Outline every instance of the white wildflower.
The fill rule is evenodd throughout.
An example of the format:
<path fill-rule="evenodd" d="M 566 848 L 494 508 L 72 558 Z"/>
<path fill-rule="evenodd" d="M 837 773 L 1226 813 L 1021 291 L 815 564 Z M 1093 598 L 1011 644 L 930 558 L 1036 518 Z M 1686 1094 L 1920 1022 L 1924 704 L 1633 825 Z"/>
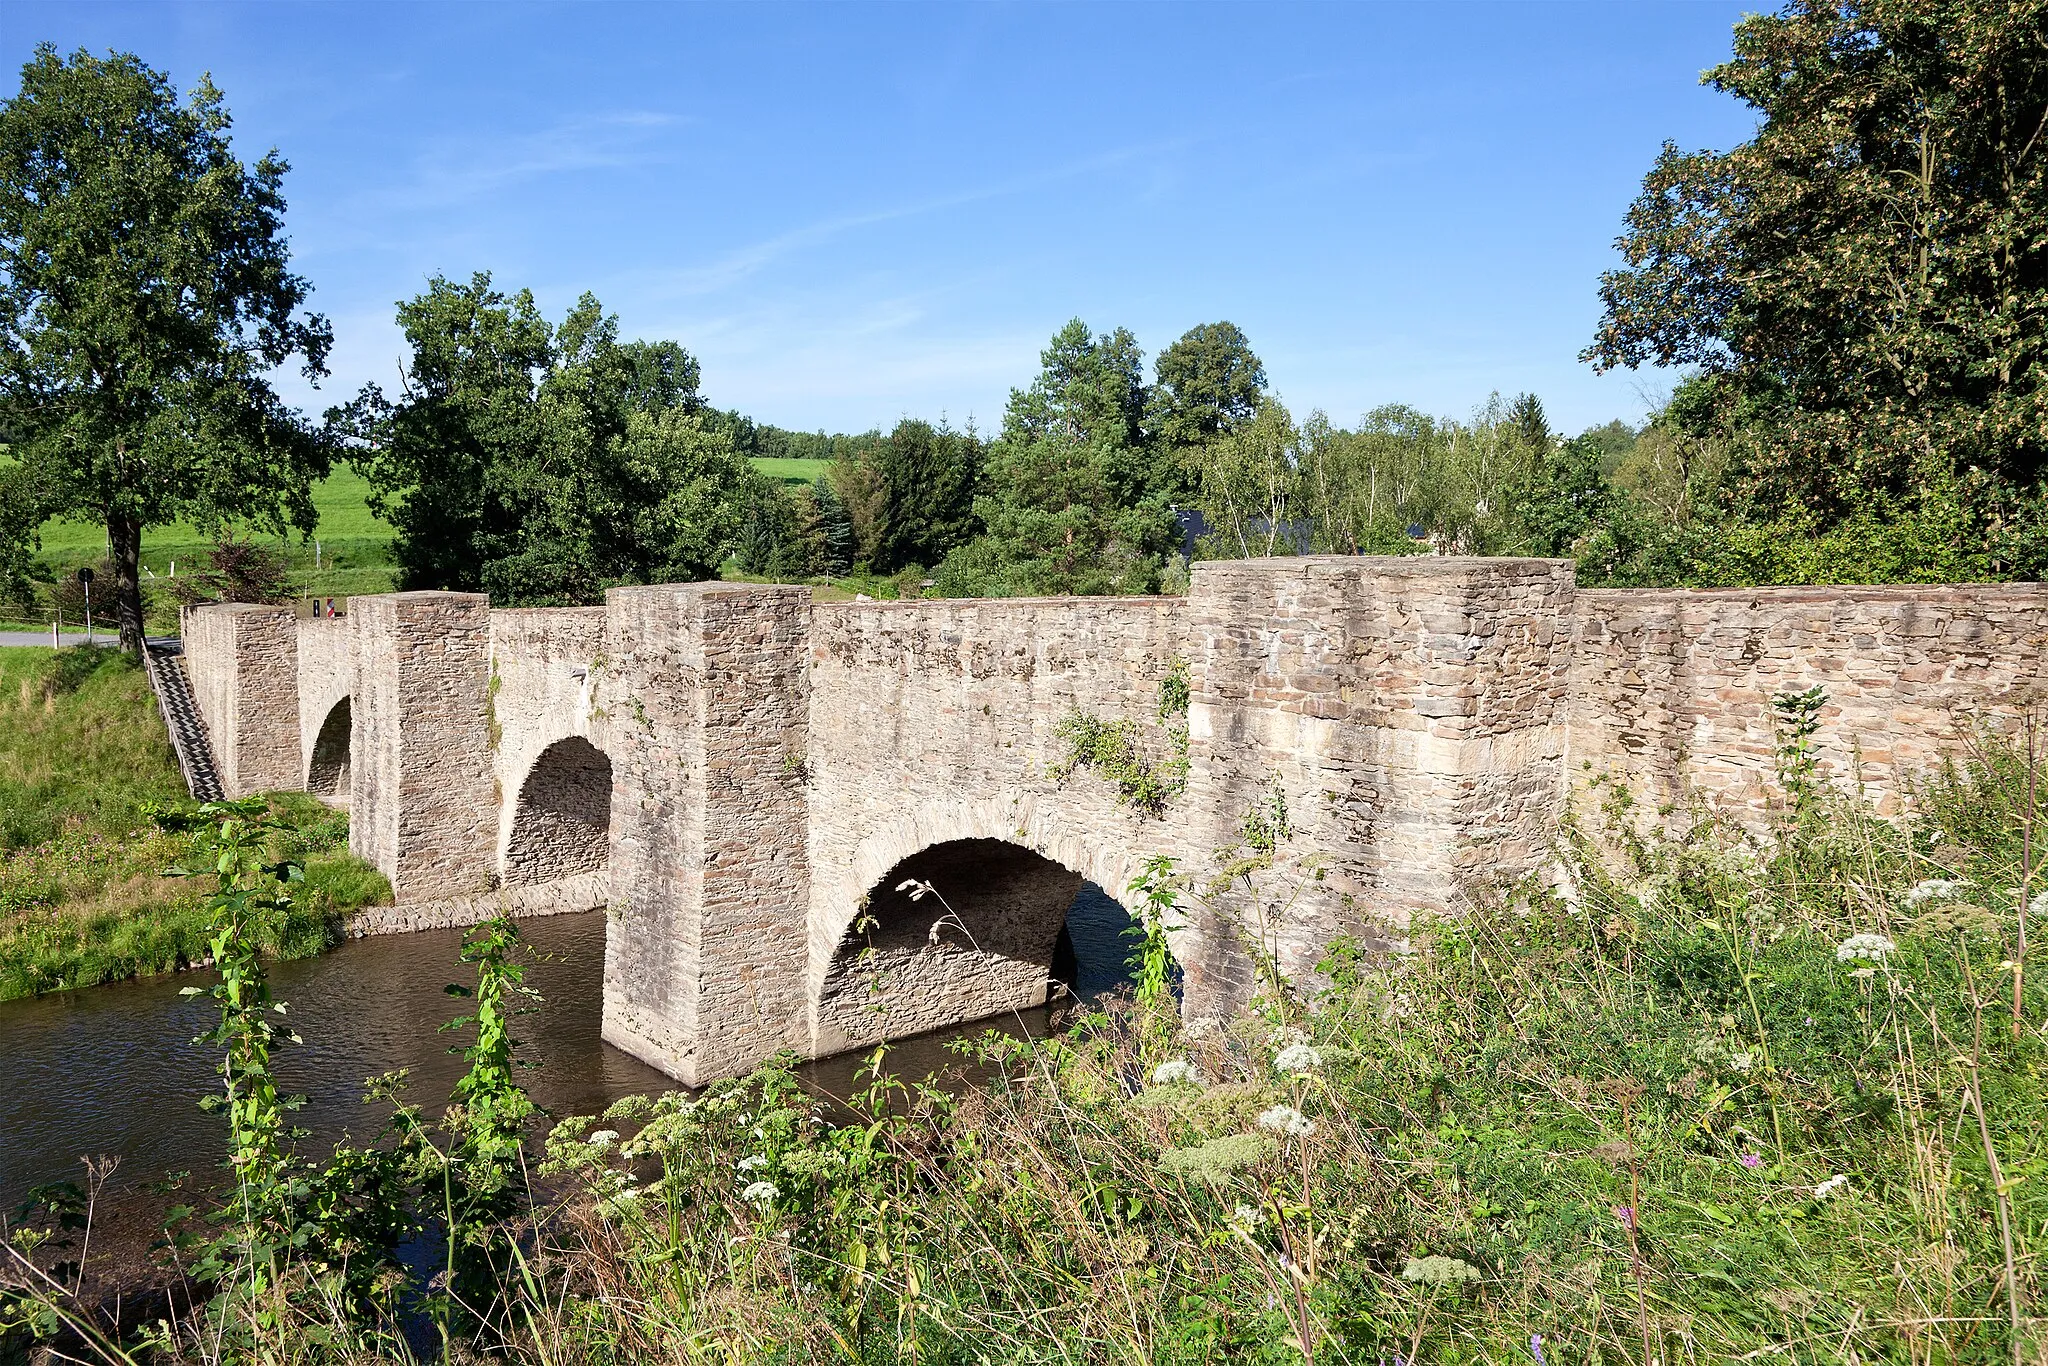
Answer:
<path fill-rule="evenodd" d="M 769 1160 L 765 1155 L 757 1154 L 741 1159 L 736 1165 L 737 1170 L 741 1172 L 750 1172 L 766 1165 Z"/>
<path fill-rule="evenodd" d="M 1952 896 L 1965 888 L 1966 884 L 1959 881 L 1940 879 L 1926 879 L 1917 883 L 1904 894 L 1904 904 L 1910 908 L 1919 907 L 1931 901 Z"/>
<path fill-rule="evenodd" d="M 1311 1072 L 1320 1069 L 1323 1058 L 1317 1049 L 1306 1043 L 1295 1043 L 1280 1051 L 1274 1059 L 1273 1066 L 1275 1070 L 1284 1074 L 1295 1074 Z"/>
<path fill-rule="evenodd" d="M 1838 962 L 1846 963 L 1858 960 L 1880 962 L 1897 947 L 1894 942 L 1885 936 L 1873 933 L 1860 933 L 1847 938 L 1836 946 L 1835 955 Z"/>
<path fill-rule="evenodd" d="M 1174 1059 L 1161 1063 L 1152 1074 L 1152 1084 L 1159 1086 L 1182 1084 L 1200 1086 L 1206 1085 L 1206 1078 L 1199 1068 L 1185 1059 Z"/>
<path fill-rule="evenodd" d="M 1259 1228 L 1264 1222 L 1263 1212 L 1259 1207 L 1246 1203 L 1237 1203 L 1230 1221 L 1233 1226 L 1247 1230 Z"/>
<path fill-rule="evenodd" d="M 763 1180 L 758 1180 L 746 1186 L 740 1193 L 743 1200 L 759 1209 L 765 1210 L 779 1196 L 779 1190 L 773 1183 Z"/>
<path fill-rule="evenodd" d="M 1478 1268 L 1458 1258 L 1438 1255 L 1407 1259 L 1401 1274 L 1402 1280 L 1437 1287 L 1453 1285 L 1480 1280 L 1483 1274 Z"/>
<path fill-rule="evenodd" d="M 1845 1174 L 1837 1174 L 1826 1179 L 1814 1188 L 1814 1197 L 1824 1200 L 1848 1184 L 1850 1178 Z"/>
<path fill-rule="evenodd" d="M 2048 890 L 2044 890 L 2033 897 L 2028 903 L 2028 913 L 2037 918 L 2048 917 Z"/>
<path fill-rule="evenodd" d="M 1734 1071 L 1740 1074 L 1748 1074 L 1754 1066 L 1757 1059 L 1756 1051 L 1748 1049 L 1744 1049 L 1730 1053 L 1727 1060 L 1728 1066 Z"/>
<path fill-rule="evenodd" d="M 1285 1105 L 1277 1105 L 1259 1115 L 1258 1122 L 1263 1127 L 1291 1137 L 1302 1137 L 1312 1133 L 1315 1127 L 1314 1122 L 1292 1107 Z"/>
<path fill-rule="evenodd" d="M 607 1148 L 618 1141 L 621 1136 L 617 1130 L 604 1129 L 595 1131 L 589 1135 L 586 1141 L 589 1145 L 600 1149 Z"/>

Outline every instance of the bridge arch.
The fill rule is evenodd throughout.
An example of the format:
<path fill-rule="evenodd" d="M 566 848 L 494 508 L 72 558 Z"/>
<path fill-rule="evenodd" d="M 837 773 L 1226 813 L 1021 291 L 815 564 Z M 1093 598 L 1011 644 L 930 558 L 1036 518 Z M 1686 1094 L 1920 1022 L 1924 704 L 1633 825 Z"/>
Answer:
<path fill-rule="evenodd" d="M 508 807 L 500 864 L 501 885 L 511 887 L 532 885 L 603 870 L 608 866 L 613 775 L 610 758 L 587 738 L 571 734 L 544 747 L 526 768 L 515 799 Z"/>
<path fill-rule="evenodd" d="M 352 767 L 352 730 L 353 720 L 351 698 L 345 694 L 329 708 L 314 737 L 307 763 L 305 787 L 308 792 L 338 804 L 345 804 L 349 799 Z"/>
<path fill-rule="evenodd" d="M 824 1055 L 1046 1003 L 1057 941 L 1084 883 L 1091 883 L 1130 912 L 1137 910 L 1129 886 L 1152 851 L 1139 855 L 1098 830 L 1083 832 L 1026 798 L 1013 801 L 936 804 L 891 821 L 869 835 L 846 858 L 825 858 L 814 848 L 809 993 L 813 1054 Z M 1179 958 L 1188 946 L 1185 927 L 1169 925 L 1169 940 Z M 910 880 L 931 885 L 933 894 L 920 895 L 899 885 Z"/>

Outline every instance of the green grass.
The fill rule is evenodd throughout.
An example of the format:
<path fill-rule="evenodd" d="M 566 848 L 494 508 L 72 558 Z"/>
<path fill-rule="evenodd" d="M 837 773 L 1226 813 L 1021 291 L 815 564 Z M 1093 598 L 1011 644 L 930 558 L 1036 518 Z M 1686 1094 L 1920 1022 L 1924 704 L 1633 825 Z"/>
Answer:
<path fill-rule="evenodd" d="M 538 1351 L 515 1356 L 552 1363 L 631 1361 L 685 1340 L 749 1361 L 987 1361 L 1221 1363 L 1521 1362 L 1580 1363 L 1773 1361 L 2036 1362 L 2048 1344 L 2039 1265 L 2048 1244 L 2048 994 L 2036 969 L 2017 1020 L 2010 972 L 2024 900 L 2021 829 L 2048 812 L 2029 803 L 2026 761 L 1995 746 L 1934 784 L 1906 830 L 1832 799 L 1761 837 L 1708 821 L 1680 841 L 1641 840 L 1623 802 L 1598 832 L 1557 832 L 1577 892 L 1494 889 L 1466 915 L 1419 927 L 1414 952 L 1380 957 L 1340 940 L 1314 980 L 1271 977 L 1263 1000 L 1227 1026 L 1185 1031 L 1172 1011 L 1118 1005 L 1039 1045 L 994 1036 L 977 1053 L 993 1079 L 946 1094 L 879 1078 L 851 1117 L 825 1115 L 781 1066 L 695 1095 L 633 1100 L 557 1128 L 548 1152 L 583 1190 L 541 1226 L 540 1280 L 507 1287 Z M 1207 907 L 1259 953 L 1247 904 L 1287 905 L 1289 883 L 1240 849 L 1231 899 Z M 1854 934 L 1883 935 L 1891 947 L 1862 959 L 1837 950 Z M 2011 1278 L 2028 1305 L 2015 1334 L 2005 1292 Z"/>
<path fill-rule="evenodd" d="M 395 530 L 369 511 L 369 482 L 348 464 L 341 464 L 314 488 L 318 557 L 312 540 L 264 535 L 286 555 L 294 591 L 303 596 L 344 598 L 395 591 L 397 574 L 392 551 Z M 181 574 L 202 563 L 213 539 L 194 524 L 176 523 L 144 533 L 142 554 L 146 590 L 177 568 Z M 60 518 L 43 525 L 41 558 L 50 571 L 60 577 L 101 561 L 105 551 L 105 529 L 92 523 Z M 761 457 L 752 462 L 759 471 L 786 486 L 808 486 L 826 468 L 828 461 Z M 167 591 L 148 591 L 145 603 L 151 631 L 175 630 L 176 608 Z M 48 629 L 48 620 L 0 623 L 0 629 Z"/>
<path fill-rule="evenodd" d="M 751 459 L 752 466 L 762 474 L 787 486 L 809 486 L 826 471 L 831 462 L 817 459 L 757 457 Z"/>
<path fill-rule="evenodd" d="M 190 854 L 191 837 L 174 817 L 191 806 L 143 672 L 119 651 L 29 647 L 0 650 L 0 1000 L 174 969 L 206 956 L 205 878 L 166 878 L 161 872 Z M 339 918 L 359 906 L 388 903 L 391 891 L 382 876 L 347 851 L 347 818 L 304 794 L 273 794 L 271 806 L 293 833 L 275 855 L 303 861 L 307 880 L 297 904 L 264 945 L 266 952 L 289 957 L 315 953 L 333 941 Z"/>

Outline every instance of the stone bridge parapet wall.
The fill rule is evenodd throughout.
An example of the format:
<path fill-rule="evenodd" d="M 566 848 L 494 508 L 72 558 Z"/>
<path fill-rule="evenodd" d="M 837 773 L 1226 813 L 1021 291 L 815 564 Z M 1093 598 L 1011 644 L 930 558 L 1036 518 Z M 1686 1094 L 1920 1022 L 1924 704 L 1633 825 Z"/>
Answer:
<path fill-rule="evenodd" d="M 1683 825 L 1695 801 L 1745 820 L 1760 817 L 1777 798 L 1772 697 L 1820 686 L 1828 695 L 1816 737 L 1822 774 L 1850 791 L 1858 786 L 1884 815 L 1903 811 L 1913 777 L 1930 769 L 1976 725 L 2008 730 L 2028 704 L 2039 701 L 2048 651 L 2048 585 L 1990 585 L 1737 589 L 1704 591 L 1580 590 L 1576 597 L 1570 685 L 1573 769 L 1580 779 L 1606 774 L 1630 787 L 1650 820 Z"/>
<path fill-rule="evenodd" d="M 525 914 L 609 900 L 605 1037 L 690 1083 L 744 1069 L 781 1047 L 814 1053 L 1043 997 L 1041 957 L 1076 877 L 1122 899 L 1150 857 L 1166 855 L 1198 886 L 1253 837 L 1272 836 L 1272 888 L 1185 898 L 1170 933 L 1194 1014 L 1223 1014 L 1255 987 L 1251 943 L 1292 973 L 1310 969 L 1336 934 L 1394 944 L 1415 913 L 1455 910 L 1473 883 L 1549 874 L 1552 832 L 1577 780 L 1608 774 L 1633 791 L 1647 820 L 1683 821 L 1694 801 L 1756 820 L 1774 801 L 1773 694 L 1823 686 L 1822 772 L 1900 811 L 1913 780 L 1977 724 L 2008 725 L 2040 688 L 2048 642 L 2048 590 L 2039 585 L 1650 592 L 1575 589 L 1569 562 L 1507 559 L 1310 557 L 1197 564 L 1186 597 L 816 604 L 802 587 L 711 584 L 614 589 L 603 608 L 492 611 L 480 595 L 427 593 L 355 598 L 348 619 L 299 623 L 287 609 L 218 606 L 186 614 L 188 669 L 230 793 L 303 785 L 320 727 L 345 697 L 352 710 L 347 777 L 353 848 L 390 875 L 400 904 L 362 929 L 471 921 L 501 902 Z M 978 861 L 1009 880 L 971 892 L 979 916 L 1029 952 L 979 948 L 892 890 L 905 865 L 958 877 Z M 1152 812 L 1121 802 L 1112 776 L 1071 762 L 1075 721 L 1122 727 L 1146 766 L 1177 788 Z M 883 927 L 896 998 L 875 1010 L 852 1003 L 846 970 L 862 908 L 873 903 L 902 922 Z M 1186 717 L 1160 715 L 1161 683 L 1185 669 Z"/>

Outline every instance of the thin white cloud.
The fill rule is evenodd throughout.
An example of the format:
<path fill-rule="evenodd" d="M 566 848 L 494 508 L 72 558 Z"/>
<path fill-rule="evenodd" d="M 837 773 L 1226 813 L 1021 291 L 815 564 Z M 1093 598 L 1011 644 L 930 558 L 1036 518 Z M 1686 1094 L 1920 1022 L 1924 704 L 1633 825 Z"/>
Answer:
<path fill-rule="evenodd" d="M 487 139 L 442 140 L 421 150 L 404 180 L 369 190 L 356 205 L 359 213 L 384 214 L 458 205 L 536 179 L 568 173 L 662 164 L 673 159 L 673 153 L 657 135 L 686 121 L 676 116 L 652 110 L 630 110 L 575 117 L 538 130 Z"/>
<path fill-rule="evenodd" d="M 796 227 L 729 251 L 705 263 L 652 272 L 635 272 L 624 282 L 654 298 L 685 298 L 715 294 L 743 283 L 775 261 L 859 229 L 1028 193 L 1068 180 L 1115 169 L 1183 147 L 1185 138 L 1107 151 L 1020 176 L 884 208 L 846 213 Z"/>

